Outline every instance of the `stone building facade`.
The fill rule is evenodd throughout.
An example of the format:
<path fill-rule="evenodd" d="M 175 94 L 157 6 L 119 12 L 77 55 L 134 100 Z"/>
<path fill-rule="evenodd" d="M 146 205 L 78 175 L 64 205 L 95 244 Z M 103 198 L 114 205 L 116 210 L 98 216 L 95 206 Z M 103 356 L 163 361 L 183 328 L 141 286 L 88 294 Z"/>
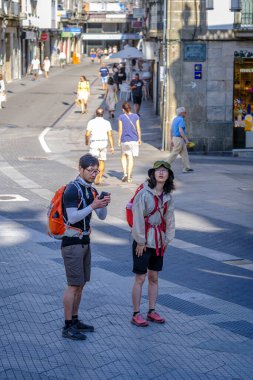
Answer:
<path fill-rule="evenodd" d="M 230 151 L 235 148 L 253 148 L 253 142 L 253 48 L 252 44 L 253 30 L 253 2 L 248 0 L 241 0 L 241 11 L 231 12 L 231 0 L 213 0 L 213 9 L 207 10 L 207 2 L 203 0 L 167 0 L 159 3 L 164 7 L 164 17 L 163 27 L 166 31 L 161 39 L 161 32 L 151 37 L 147 32 L 145 37 L 149 40 L 153 37 L 160 47 L 160 63 L 165 71 L 165 75 L 160 94 L 161 113 L 163 132 L 163 148 L 168 149 L 170 145 L 170 136 L 169 131 L 172 119 L 175 115 L 175 109 L 179 106 L 185 106 L 187 110 L 187 120 L 189 136 L 196 144 L 196 150 L 204 152 L 219 151 Z M 147 14 L 158 1 L 144 1 Z M 161 61 L 165 55 L 165 64 Z"/>

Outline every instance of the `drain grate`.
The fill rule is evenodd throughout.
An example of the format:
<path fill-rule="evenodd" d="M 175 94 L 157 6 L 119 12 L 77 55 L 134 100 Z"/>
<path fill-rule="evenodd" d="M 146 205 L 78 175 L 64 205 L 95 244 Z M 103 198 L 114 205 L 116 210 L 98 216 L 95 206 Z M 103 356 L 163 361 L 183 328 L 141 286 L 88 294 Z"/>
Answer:
<path fill-rule="evenodd" d="M 163 294 L 158 296 L 158 300 L 157 301 L 158 303 L 174 310 L 176 310 L 189 316 L 193 316 L 208 315 L 217 314 L 217 312 L 213 310 L 193 303 L 167 294 Z"/>
<path fill-rule="evenodd" d="M 246 337 L 250 339 L 253 339 L 253 324 L 243 320 L 241 320 L 237 321 L 225 322 L 214 323 L 214 325 L 239 335 Z"/>

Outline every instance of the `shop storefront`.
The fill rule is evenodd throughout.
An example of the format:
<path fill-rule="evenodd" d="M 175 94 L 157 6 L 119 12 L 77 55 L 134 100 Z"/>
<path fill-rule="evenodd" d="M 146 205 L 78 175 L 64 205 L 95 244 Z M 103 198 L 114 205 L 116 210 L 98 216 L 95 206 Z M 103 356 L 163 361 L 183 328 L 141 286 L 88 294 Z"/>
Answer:
<path fill-rule="evenodd" d="M 234 148 L 253 148 L 253 57 L 247 58 L 237 57 L 239 58 L 235 58 L 234 69 L 234 102 L 233 125 L 233 132 Z"/>

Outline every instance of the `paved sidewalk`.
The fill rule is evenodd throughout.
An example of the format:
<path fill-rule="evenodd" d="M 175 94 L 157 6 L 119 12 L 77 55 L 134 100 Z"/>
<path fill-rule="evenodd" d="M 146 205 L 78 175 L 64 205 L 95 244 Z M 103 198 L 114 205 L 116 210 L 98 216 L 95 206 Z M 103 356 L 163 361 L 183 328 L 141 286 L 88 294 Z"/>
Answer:
<path fill-rule="evenodd" d="M 0 255 L 0 379 L 57 379 L 92 380 L 119 379 L 218 380 L 253 379 L 253 311 L 252 286 L 253 282 L 252 227 L 252 179 L 253 171 L 252 162 L 243 159 L 200 156 L 190 156 L 195 173 L 182 175 L 180 158 L 173 165 L 177 188 L 174 195 L 176 204 L 176 238 L 166 254 L 164 271 L 161 273 L 157 308 L 166 318 L 166 325 L 152 325 L 144 329 L 131 325 L 131 289 L 133 281 L 131 270 L 130 233 L 124 218 L 124 207 L 136 188 L 146 177 L 147 170 L 155 159 L 166 158 L 167 152 L 160 152 L 161 134 L 158 117 L 153 114 L 151 102 L 144 102 L 141 111 L 141 121 L 143 140 L 140 157 L 136 160 L 132 184 L 125 184 L 120 181 L 122 175 L 119 148 L 112 157 L 108 154 L 106 179 L 100 189 L 112 192 L 112 203 L 109 208 L 108 218 L 104 223 L 93 218 L 92 241 L 92 279 L 85 290 L 80 312 L 81 319 L 95 325 L 96 332 L 90 334 L 85 342 L 73 342 L 60 337 L 63 320 L 62 295 L 65 284 L 64 269 L 58 243 L 46 236 L 43 224 L 34 222 L 30 227 L 21 219 L 16 222 L 0 215 L 1 230 Z M 77 107 L 70 107 L 61 120 L 50 129 L 45 138 L 52 153 L 47 154 L 47 172 L 33 176 L 35 182 L 48 173 L 46 186 L 50 195 L 58 186 L 74 177 L 79 157 L 89 150 L 84 145 L 84 130 L 88 120 L 92 117 L 96 108 L 102 101 L 100 83 L 94 79 L 88 115 L 81 116 Z M 37 204 L 42 214 L 49 200 L 33 198 L 27 189 L 26 195 L 33 206 Z M 147 285 L 145 285 L 141 308 L 143 315 L 147 310 Z M 90 68 L 84 62 L 83 67 L 93 76 L 98 67 Z M 117 126 L 116 119 L 112 124 L 116 142 Z M 55 180 L 49 175 L 54 168 Z M 116 114 L 120 115 L 120 104 Z"/>

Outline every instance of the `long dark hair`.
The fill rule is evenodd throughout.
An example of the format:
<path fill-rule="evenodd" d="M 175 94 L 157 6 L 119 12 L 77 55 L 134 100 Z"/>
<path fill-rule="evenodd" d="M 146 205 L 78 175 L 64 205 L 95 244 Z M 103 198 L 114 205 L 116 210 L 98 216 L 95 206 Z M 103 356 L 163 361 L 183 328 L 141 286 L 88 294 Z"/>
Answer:
<path fill-rule="evenodd" d="M 109 77 L 108 79 L 108 83 L 109 85 L 113 85 L 114 83 L 114 81 L 112 77 Z"/>
<path fill-rule="evenodd" d="M 165 183 L 163 187 L 163 192 L 167 194 L 171 193 L 175 188 L 174 181 L 174 175 L 172 171 L 170 170 L 168 170 L 169 174 L 169 176 Z M 149 176 L 147 180 L 148 184 L 148 186 L 152 189 L 154 189 L 156 186 L 157 182 L 155 178 L 155 169 L 151 169 L 148 174 Z"/>

